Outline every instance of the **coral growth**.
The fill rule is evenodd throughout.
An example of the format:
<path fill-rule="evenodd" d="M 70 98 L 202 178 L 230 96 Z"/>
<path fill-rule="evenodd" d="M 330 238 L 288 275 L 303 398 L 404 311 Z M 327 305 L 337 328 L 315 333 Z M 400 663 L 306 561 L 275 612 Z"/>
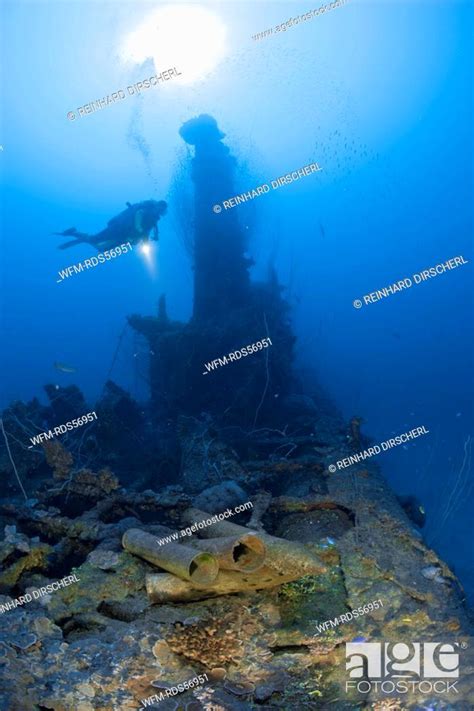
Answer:
<path fill-rule="evenodd" d="M 188 659 L 199 662 L 205 666 L 211 668 L 218 666 L 224 666 L 236 661 L 243 655 L 239 620 L 234 614 L 230 613 L 218 620 L 207 618 L 191 625 L 184 625 L 176 622 L 174 634 L 165 638 L 172 651 L 182 655 Z"/>
<path fill-rule="evenodd" d="M 55 479 L 62 480 L 67 478 L 73 465 L 74 461 L 70 452 L 57 440 L 48 441 L 43 444 L 46 460 L 53 470 L 53 475 Z"/>
<path fill-rule="evenodd" d="M 0 587 L 11 587 L 15 585 L 26 571 L 39 570 L 43 570 L 47 568 L 48 564 L 48 556 L 52 553 L 53 549 L 49 545 L 37 543 L 31 545 L 30 551 L 8 566 L 5 569 L 0 575 Z"/>
<path fill-rule="evenodd" d="M 406 707 L 402 705 L 402 701 L 397 698 L 388 698 L 383 700 L 377 701 L 371 704 L 370 708 L 374 711 L 406 711 Z"/>
<path fill-rule="evenodd" d="M 70 492 L 74 492 L 84 497 L 95 499 L 100 499 L 105 497 L 120 488 L 120 484 L 118 480 L 108 467 L 106 467 L 95 473 L 88 469 L 83 469 L 74 474 L 68 488 Z"/>

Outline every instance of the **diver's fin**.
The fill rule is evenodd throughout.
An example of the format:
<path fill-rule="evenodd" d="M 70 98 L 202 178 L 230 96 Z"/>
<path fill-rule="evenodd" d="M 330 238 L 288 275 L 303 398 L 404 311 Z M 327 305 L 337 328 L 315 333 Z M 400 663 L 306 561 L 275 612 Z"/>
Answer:
<path fill-rule="evenodd" d="M 91 238 L 89 234 L 78 232 L 75 227 L 71 227 L 64 231 L 58 233 L 54 233 L 55 235 L 64 236 L 73 236 L 74 239 L 59 246 L 60 249 L 65 249 L 76 244 L 90 242 Z"/>
<path fill-rule="evenodd" d="M 59 245 L 59 249 L 65 249 L 78 244 L 83 243 L 90 243 L 90 238 L 86 235 L 82 235 L 84 236 L 77 236 L 76 238 L 61 245 Z"/>
<path fill-rule="evenodd" d="M 73 228 L 68 228 L 68 229 L 62 232 L 57 233 L 53 233 L 53 234 L 61 236 L 67 236 L 78 235 L 80 234 L 75 227 L 71 227 Z"/>

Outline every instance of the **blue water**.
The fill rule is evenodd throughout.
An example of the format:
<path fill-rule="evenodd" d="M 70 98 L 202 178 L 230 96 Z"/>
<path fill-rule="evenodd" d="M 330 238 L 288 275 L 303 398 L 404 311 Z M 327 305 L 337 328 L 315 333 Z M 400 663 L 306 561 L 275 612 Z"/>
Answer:
<path fill-rule="evenodd" d="M 248 215 L 255 278 L 264 274 L 272 259 L 292 304 L 299 365 L 310 365 L 347 420 L 354 415 L 364 418 L 363 430 L 375 443 L 424 424 L 430 435 L 379 456 L 378 462 L 397 493 L 417 496 L 426 510 L 425 539 L 453 566 L 471 597 L 474 593 L 472 517 L 474 494 L 471 454 L 473 431 L 473 288 L 472 56 L 469 46 L 472 9 L 469 2 L 352 2 L 281 33 L 253 42 L 251 36 L 316 6 L 305 3 L 207 3 L 228 29 L 225 56 L 206 77 L 188 86 L 175 81 L 69 122 L 66 113 L 168 67 L 124 65 L 117 51 L 122 38 L 156 6 L 149 3 L 30 3 L 19 0 L 3 3 L 3 101 L 0 162 L 2 169 L 2 407 L 15 399 L 43 398 L 44 383 L 77 384 L 93 404 L 113 364 L 113 378 L 138 398 L 146 397 L 146 354 L 128 330 L 116 362 L 113 357 L 128 314 L 154 314 L 159 294 L 166 293 L 170 318 L 186 321 L 192 310 L 192 271 L 182 232 L 191 219 L 191 203 L 182 196 L 188 150 L 177 132 L 184 121 L 202 112 L 214 115 L 241 167 L 239 193 L 317 160 L 323 171 L 254 200 Z M 58 284 L 56 272 L 91 255 L 87 245 L 60 252 L 56 232 L 72 227 L 97 233 L 127 203 L 153 198 L 168 200 L 170 213 L 160 223 L 160 240 L 153 271 L 137 251 Z M 461 254 L 468 264 L 357 310 L 353 300 Z M 53 369 L 55 360 L 75 366 L 74 376 Z"/>

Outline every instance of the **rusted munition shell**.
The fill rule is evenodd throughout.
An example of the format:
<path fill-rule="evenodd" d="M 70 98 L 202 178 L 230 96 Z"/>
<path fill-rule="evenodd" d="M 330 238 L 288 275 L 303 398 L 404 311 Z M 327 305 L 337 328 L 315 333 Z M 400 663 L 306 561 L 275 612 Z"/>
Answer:
<path fill-rule="evenodd" d="M 193 583 L 179 579 L 169 574 L 147 574 L 146 579 L 146 586 L 148 597 L 151 603 L 183 602 L 210 598 L 222 595 L 243 592 L 254 592 L 260 589 L 275 587 L 283 583 L 293 581 L 311 573 L 316 574 L 321 570 L 316 566 L 309 572 L 303 572 L 288 574 L 269 568 L 265 565 L 254 573 L 245 573 L 227 570 L 220 570 L 216 580 L 210 585 L 199 587 L 195 587 Z"/>
<path fill-rule="evenodd" d="M 258 532 L 258 537 L 265 545 L 266 549 L 265 566 L 282 575 L 290 575 L 293 580 L 308 574 L 320 573 L 325 571 L 325 566 L 317 556 L 307 547 L 300 543 L 276 537 L 262 532 Z M 214 536 L 223 537 L 244 535 L 252 532 L 251 530 L 228 521 L 222 521 L 208 525 L 198 531 L 206 538 Z M 192 508 L 185 511 L 182 519 L 188 524 L 191 520 L 195 523 L 209 519 L 213 516 L 197 509 Z"/>
<path fill-rule="evenodd" d="M 191 546 L 208 551 L 215 555 L 219 563 L 220 568 L 245 572 L 253 572 L 262 567 L 265 560 L 266 554 L 266 547 L 257 535 L 251 533 L 247 533 L 243 535 L 202 540 L 193 538 L 189 542 Z"/>
<path fill-rule="evenodd" d="M 159 567 L 185 580 L 190 581 L 197 585 L 209 585 L 216 579 L 219 568 L 217 560 L 212 554 L 205 552 L 197 553 L 196 549 L 173 543 L 160 546 L 156 537 L 139 529 L 130 529 L 123 534 L 122 545 L 127 551 L 138 556 Z"/>
<path fill-rule="evenodd" d="M 149 601 L 153 604 L 160 603 L 179 602 L 196 599 L 192 594 L 197 594 L 201 599 L 206 596 L 206 592 L 201 589 L 195 588 L 188 582 L 168 573 L 163 573 L 159 574 L 146 574 L 146 588 Z"/>

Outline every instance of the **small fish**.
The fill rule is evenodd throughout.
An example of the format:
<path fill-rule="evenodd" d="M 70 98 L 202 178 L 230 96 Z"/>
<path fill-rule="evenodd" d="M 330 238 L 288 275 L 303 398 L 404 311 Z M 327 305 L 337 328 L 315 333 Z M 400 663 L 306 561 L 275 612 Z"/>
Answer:
<path fill-rule="evenodd" d="M 76 372 L 76 368 L 72 366 L 59 362 L 54 362 L 54 368 L 59 371 L 64 373 L 68 373 L 71 374 Z"/>
<path fill-rule="evenodd" d="M 325 230 L 321 222 L 319 224 L 321 234 L 324 239 L 325 236 Z"/>
<path fill-rule="evenodd" d="M 359 636 L 354 638 L 350 641 L 353 643 L 364 643 L 368 641 L 368 639 L 362 636 Z"/>
<path fill-rule="evenodd" d="M 423 506 L 417 497 L 413 496 L 397 496 L 398 501 L 411 521 L 421 529 L 425 524 L 426 514 Z"/>
<path fill-rule="evenodd" d="M 402 622 L 404 622 L 408 623 L 412 622 L 412 619 L 409 617 L 404 617 L 406 618 L 402 618 Z"/>
<path fill-rule="evenodd" d="M 329 537 L 325 537 L 320 544 L 320 547 L 324 549 L 329 548 L 327 547 L 331 546 L 335 545 L 335 540 Z"/>

